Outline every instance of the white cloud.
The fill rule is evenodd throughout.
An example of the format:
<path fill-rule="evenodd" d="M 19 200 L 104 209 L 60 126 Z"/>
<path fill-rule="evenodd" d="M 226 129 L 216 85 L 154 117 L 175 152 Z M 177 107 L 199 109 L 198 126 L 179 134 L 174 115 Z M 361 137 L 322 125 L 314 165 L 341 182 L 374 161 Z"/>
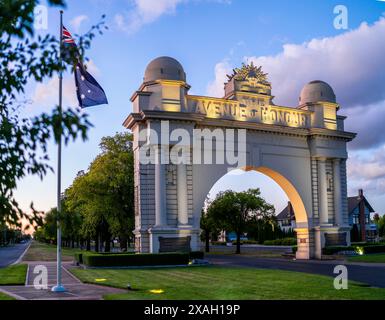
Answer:
<path fill-rule="evenodd" d="M 133 0 L 134 8 L 125 15 L 121 14 L 115 15 L 115 22 L 118 28 L 130 34 L 134 33 L 139 30 L 142 26 L 153 22 L 163 15 L 168 14 L 174 14 L 177 6 L 178 5 L 183 2 L 185 2 L 188 0 L 159 0 L 155 1 L 151 0 Z"/>
<path fill-rule="evenodd" d="M 95 77 L 101 76 L 100 75 L 100 71 L 99 69 L 96 65 L 92 59 L 91 59 L 85 63 L 84 64 L 88 72 L 94 76 Z"/>
<path fill-rule="evenodd" d="M 365 149 L 377 147 L 385 141 L 385 132 L 383 128 L 383 120 L 385 116 L 385 60 L 383 56 L 385 49 L 385 18 L 382 17 L 372 25 L 364 23 L 356 29 L 337 36 L 317 39 L 301 44 L 284 44 L 282 53 L 272 56 L 258 56 L 245 57 L 244 61 L 252 61 L 257 65 L 261 65 L 264 71 L 269 73 L 269 79 L 272 84 L 273 93 L 276 97 L 275 103 L 285 105 L 297 105 L 300 92 L 302 88 L 307 82 L 317 79 L 326 81 L 333 87 L 341 107 L 340 113 L 349 116 L 345 124 L 347 130 L 359 133 L 358 137 L 348 145 L 353 149 Z M 208 85 L 207 93 L 214 96 L 223 96 L 223 83 L 230 68 L 229 61 L 226 59 L 215 65 L 215 80 Z"/>
<path fill-rule="evenodd" d="M 313 39 L 308 42 L 300 44 L 284 44 L 281 52 L 275 55 L 243 57 L 245 61 L 252 61 L 257 65 L 261 65 L 264 71 L 269 73 L 269 79 L 272 84 L 273 93 L 276 97 L 274 101 L 278 104 L 296 106 L 301 89 L 309 81 L 318 79 L 326 81 L 333 87 L 341 107 L 339 114 L 348 115 L 345 125 L 346 130 L 359 133 L 357 138 L 349 144 L 349 153 L 348 170 L 350 191 L 355 193 L 358 187 L 377 195 L 385 192 L 385 132 L 384 128 L 385 110 L 385 18 L 382 17 L 372 25 L 364 23 L 354 30 L 336 36 L 319 39 Z M 223 96 L 223 82 L 226 72 L 230 67 L 226 59 L 215 65 L 215 80 L 208 85 L 208 93 L 215 96 Z"/>
<path fill-rule="evenodd" d="M 353 194 L 358 188 L 362 188 L 366 191 L 373 195 L 383 195 L 385 190 L 385 144 L 372 151 L 369 155 L 360 151 L 356 151 L 350 152 L 350 156 L 347 163 L 350 191 Z"/>
<path fill-rule="evenodd" d="M 280 102 L 285 103 L 297 104 L 300 91 L 304 84 L 311 80 L 320 79 L 330 83 L 334 89 L 338 100 L 344 108 L 378 102 L 385 99 L 384 85 L 385 81 L 385 60 L 382 55 L 385 50 L 385 18 L 381 17 L 377 22 L 372 25 L 362 23 L 358 29 L 333 37 L 318 39 L 313 39 L 309 42 L 298 45 L 294 44 L 287 44 L 283 46 L 283 51 L 275 56 L 253 57 L 248 58 L 258 65 L 262 65 L 265 71 L 268 72 L 273 85 L 274 93 Z"/>
<path fill-rule="evenodd" d="M 129 11 L 125 13 L 120 13 L 115 15 L 114 20 L 117 28 L 130 34 L 137 32 L 140 28 L 155 21 L 164 15 L 170 15 L 175 14 L 177 6 L 183 3 L 194 2 L 210 2 L 229 5 L 233 1 L 229 0 L 155 0 L 132 0 L 129 2 L 133 3 L 133 8 Z"/>
<path fill-rule="evenodd" d="M 385 145 L 380 146 L 382 147 L 377 148 L 374 152 L 369 155 L 364 155 L 358 152 L 352 152 L 350 159 L 349 173 L 351 176 L 356 178 L 362 175 L 369 179 L 374 179 L 385 178 L 385 166 L 381 164 L 385 163 Z"/>
<path fill-rule="evenodd" d="M 41 111 L 51 109 L 58 104 L 59 81 L 58 77 L 55 77 L 44 83 L 38 83 L 35 88 L 34 92 L 32 96 L 32 104 L 29 108 L 33 109 L 28 111 L 34 111 L 38 110 Z M 78 107 L 78 101 L 76 95 L 76 89 L 75 82 L 73 74 L 66 76 L 63 80 L 63 109 L 72 108 Z M 100 76 L 100 72 L 92 59 L 86 63 L 87 71 L 95 77 Z"/>
<path fill-rule="evenodd" d="M 87 15 L 81 15 L 77 16 L 70 21 L 71 26 L 72 26 L 75 31 L 75 32 L 79 32 L 81 24 L 85 21 L 89 19 Z"/>
<path fill-rule="evenodd" d="M 231 67 L 228 60 L 224 58 L 224 60 L 216 64 L 215 69 L 215 79 L 207 85 L 207 95 L 215 97 L 223 97 L 224 95 L 224 85 L 227 80 L 226 74 L 231 74 L 232 67 L 231 69 Z"/>
<path fill-rule="evenodd" d="M 360 149 L 369 149 L 378 147 L 385 142 L 385 132 L 384 128 L 385 110 L 385 100 L 384 100 L 377 103 L 346 109 L 342 113 L 348 117 L 345 123 L 345 130 L 358 133 L 357 137 L 353 141 L 349 143 L 349 149 L 353 150 Z"/>
<path fill-rule="evenodd" d="M 257 65 L 261 65 L 265 72 L 269 72 L 269 79 L 272 83 L 276 103 L 286 105 L 297 105 L 300 92 L 303 86 L 309 81 L 319 79 L 328 82 L 334 89 L 338 100 L 341 104 L 343 109 L 385 100 L 385 92 L 384 88 L 385 78 L 385 61 L 384 57 L 385 47 L 385 18 L 381 17 L 377 22 L 372 25 L 364 23 L 358 28 L 334 37 L 328 37 L 320 39 L 313 39 L 308 42 L 300 44 L 285 44 L 282 51 L 276 55 L 268 56 L 257 56 L 245 57 L 245 61 L 252 61 Z M 222 85 L 218 82 L 218 87 L 211 90 L 218 92 Z"/>
<path fill-rule="evenodd" d="M 37 83 L 32 99 L 32 108 L 41 110 L 48 109 L 53 109 L 54 105 L 58 105 L 59 79 L 55 77 L 44 83 Z M 63 109 L 67 109 L 69 107 L 73 108 L 78 106 L 76 95 L 76 91 L 75 82 L 73 77 L 67 77 L 63 79 Z"/>

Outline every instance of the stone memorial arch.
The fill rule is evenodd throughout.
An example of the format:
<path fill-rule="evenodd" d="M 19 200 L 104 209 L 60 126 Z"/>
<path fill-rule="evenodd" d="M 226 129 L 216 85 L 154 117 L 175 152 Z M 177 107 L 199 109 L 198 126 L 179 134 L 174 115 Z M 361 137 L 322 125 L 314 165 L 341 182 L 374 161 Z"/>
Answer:
<path fill-rule="evenodd" d="M 143 82 L 137 91 L 132 95 L 133 111 L 123 123 L 134 135 L 135 175 L 135 248 L 141 252 L 163 252 L 187 249 L 200 250 L 200 218 L 205 199 L 215 182 L 233 168 L 258 171 L 270 177 L 282 187 L 291 202 L 295 213 L 298 244 L 297 259 L 321 258 L 322 248 L 326 245 L 350 245 L 347 205 L 346 159 L 347 155 L 346 144 L 354 138 L 356 134 L 344 131 L 344 121 L 346 117 L 337 114 L 340 108 L 332 88 L 324 81 L 312 81 L 305 85 L 300 94 L 298 107 L 275 106 L 271 92 L 271 86 L 262 70 L 252 64 L 235 69 L 225 85 L 223 98 L 188 95 L 190 87 L 186 81 L 186 75 L 181 64 L 171 57 L 161 57 L 150 62 L 146 69 Z M 214 153 L 209 164 L 201 160 L 210 152 Z M 181 152 L 185 161 L 173 161 L 172 157 L 180 159 Z M 178 147 L 177 152 L 173 152 L 173 147 Z"/>

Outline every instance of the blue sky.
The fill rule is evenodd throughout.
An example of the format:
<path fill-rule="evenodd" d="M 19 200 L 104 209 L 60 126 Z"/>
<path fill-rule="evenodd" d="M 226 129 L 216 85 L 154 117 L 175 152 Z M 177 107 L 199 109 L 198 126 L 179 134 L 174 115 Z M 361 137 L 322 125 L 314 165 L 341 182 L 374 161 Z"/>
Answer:
<path fill-rule="evenodd" d="M 385 134 L 382 129 L 381 116 L 385 116 L 385 63 L 380 59 L 385 51 L 385 23 L 382 17 L 385 10 L 385 2 L 370 0 L 335 1 L 321 0 L 280 1 L 214 0 L 85 0 L 81 1 L 69 0 L 64 13 L 64 25 L 73 33 L 83 33 L 105 13 L 109 31 L 95 39 L 87 55 L 92 60 L 89 69 L 106 91 L 110 105 L 86 109 L 94 126 L 89 132 L 89 140 L 85 143 L 78 141 L 65 148 L 63 152 L 63 188 L 68 187 L 79 170 L 86 169 L 99 151 L 98 146 L 101 137 L 123 131 L 122 123 L 132 110 L 129 98 L 142 82 L 144 70 L 149 61 L 158 56 L 168 55 L 177 58 L 185 68 L 188 83 L 192 86 L 190 93 L 205 95 L 219 95 L 225 74 L 245 61 L 254 61 L 270 74 L 275 101 L 281 104 L 294 106 L 301 88 L 306 82 L 320 78 L 332 84 L 341 105 L 340 114 L 348 115 L 346 128 L 359 133 L 359 140 L 349 148 L 351 158 L 349 162 L 349 194 L 355 194 L 358 187 L 363 187 L 374 208 L 381 213 L 385 213 Z M 45 210 L 55 206 L 56 178 L 54 174 L 50 174 L 42 181 L 35 177 L 29 177 L 19 182 L 16 198 L 26 210 L 32 200 L 38 209 Z M 232 187 L 238 190 L 259 186 L 267 200 L 276 204 L 278 212 L 288 200 L 276 184 L 260 174 L 247 173 L 247 179 L 225 176 L 213 191 Z M 51 109 L 57 101 L 57 79 L 48 79 L 42 84 L 29 83 L 27 95 L 34 102 L 25 108 L 23 115 L 31 116 Z M 344 4 L 348 10 L 348 30 L 336 30 L 333 24 L 335 16 L 333 9 L 337 4 Z M 74 87 L 72 75 L 66 73 L 64 81 L 65 106 L 76 106 Z M 49 8 L 48 30 L 36 32 L 41 34 L 58 32 L 59 17 L 58 8 Z M 50 150 L 51 165 L 56 166 L 56 147 L 52 143 Z"/>

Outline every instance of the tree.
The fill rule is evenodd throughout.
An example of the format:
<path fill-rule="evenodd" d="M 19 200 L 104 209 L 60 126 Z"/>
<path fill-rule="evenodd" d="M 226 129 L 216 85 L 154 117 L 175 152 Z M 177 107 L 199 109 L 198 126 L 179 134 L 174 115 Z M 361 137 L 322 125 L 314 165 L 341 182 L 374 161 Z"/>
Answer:
<path fill-rule="evenodd" d="M 200 223 L 200 227 L 202 231 L 201 238 L 205 243 L 205 251 L 209 253 L 210 247 L 210 241 L 213 237 L 213 235 L 217 235 L 218 234 L 220 230 L 213 217 L 203 210 L 202 209 Z"/>
<path fill-rule="evenodd" d="M 102 151 L 91 164 L 87 172 L 79 174 L 70 188 L 65 191 L 65 201 L 69 211 L 76 212 L 82 216 L 82 233 L 87 239 L 94 238 L 96 243 L 96 250 L 98 250 L 100 240 L 105 243 L 105 251 L 109 251 L 111 239 L 114 236 L 119 237 L 122 251 L 127 249 L 127 242 L 132 235 L 132 231 L 134 228 L 134 189 L 132 140 L 132 136 L 127 133 L 119 133 L 112 137 L 103 137 L 100 146 Z"/>
<path fill-rule="evenodd" d="M 377 226 L 380 238 L 385 236 L 385 216 L 384 214 L 381 218 L 377 213 L 374 217 L 374 221 Z"/>
<path fill-rule="evenodd" d="M 34 238 L 39 241 L 49 243 L 56 243 L 57 237 L 57 231 L 56 233 L 57 228 L 56 221 L 58 213 L 56 208 L 54 208 L 50 210 L 45 214 L 43 221 L 37 228 L 34 234 Z"/>
<path fill-rule="evenodd" d="M 236 247 L 236 253 L 240 254 L 240 238 L 243 233 L 246 232 L 249 225 L 255 218 L 261 218 L 270 215 L 274 215 L 274 207 L 266 202 L 260 195 L 260 189 L 251 189 L 241 192 L 236 192 L 229 190 L 219 193 L 215 199 L 210 204 L 207 210 L 208 214 L 220 225 L 227 230 L 230 230 L 235 232 L 237 236 Z"/>
<path fill-rule="evenodd" d="M 84 141 L 87 137 L 87 131 L 91 125 L 86 114 L 80 114 L 76 111 L 68 110 L 61 112 L 57 106 L 51 113 L 44 113 L 32 118 L 20 118 L 18 112 L 24 105 L 23 96 L 26 87 L 31 81 L 42 82 L 45 78 L 54 76 L 58 71 L 62 71 L 67 67 L 59 64 L 60 41 L 52 35 L 34 37 L 34 18 L 33 11 L 39 0 L 1 0 L 0 5 L 0 106 L 0 221 L 9 224 L 19 226 L 21 217 L 30 218 L 20 208 L 13 195 L 17 182 L 28 174 L 37 175 L 42 179 L 50 168 L 47 150 L 47 144 L 53 138 L 57 143 L 61 135 L 66 143 L 80 136 Z M 92 39 L 97 31 L 102 32 L 103 21 L 91 28 L 89 32 L 79 39 L 78 43 L 79 53 L 83 58 L 85 49 L 89 48 Z M 63 0 L 48 0 L 48 4 L 63 7 L 65 4 Z M 34 211 L 36 221 L 41 222 L 38 213 Z"/>

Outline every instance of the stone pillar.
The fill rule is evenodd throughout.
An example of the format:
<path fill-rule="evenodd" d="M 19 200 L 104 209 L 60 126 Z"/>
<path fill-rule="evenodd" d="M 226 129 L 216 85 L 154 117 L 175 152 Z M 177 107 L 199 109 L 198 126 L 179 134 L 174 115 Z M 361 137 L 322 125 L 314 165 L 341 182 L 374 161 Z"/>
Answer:
<path fill-rule="evenodd" d="M 314 242 L 313 235 L 309 233 L 309 229 L 307 228 L 297 228 L 295 229 L 297 236 L 297 246 L 296 259 L 302 259 L 306 260 L 310 259 L 314 257 L 313 246 L 314 248 Z"/>
<path fill-rule="evenodd" d="M 167 220 L 166 199 L 166 185 L 165 168 L 165 164 L 162 164 L 162 149 L 159 145 L 156 151 L 155 168 L 155 226 L 158 227 L 167 225 Z"/>
<path fill-rule="evenodd" d="M 184 226 L 188 224 L 188 198 L 187 193 L 188 195 L 187 186 L 187 169 L 186 164 L 178 164 L 177 167 L 177 192 L 178 214 L 178 225 L 180 226 Z"/>
<path fill-rule="evenodd" d="M 328 224 L 328 209 L 327 188 L 326 166 L 326 159 L 324 158 L 319 158 L 318 161 L 318 187 L 319 209 L 319 219 L 320 225 L 323 225 Z"/>
<path fill-rule="evenodd" d="M 334 159 L 333 162 L 333 171 L 334 193 L 334 202 L 335 220 L 335 224 L 338 226 L 342 226 L 344 223 L 343 219 L 342 202 L 341 181 L 341 174 L 340 159 Z"/>

